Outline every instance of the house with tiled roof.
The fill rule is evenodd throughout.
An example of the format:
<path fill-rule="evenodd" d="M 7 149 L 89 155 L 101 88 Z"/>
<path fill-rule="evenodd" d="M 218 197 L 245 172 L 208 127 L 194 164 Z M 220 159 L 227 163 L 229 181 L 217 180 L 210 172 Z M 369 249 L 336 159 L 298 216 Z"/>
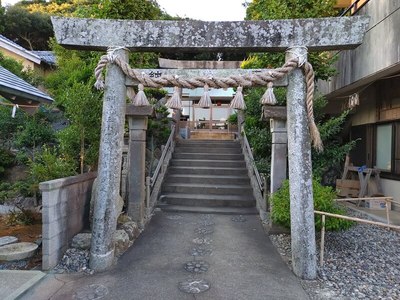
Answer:
<path fill-rule="evenodd" d="M 50 73 L 54 68 L 56 63 L 55 59 L 55 55 L 50 51 L 30 51 L 17 44 L 11 40 L 0 34 L 0 52 L 5 56 L 16 60 L 17 61 L 21 62 L 25 70 L 32 70 L 37 72 L 42 75 L 46 75 L 49 71 Z"/>
<path fill-rule="evenodd" d="M 53 99 L 49 95 L 25 81 L 6 69 L 0 66 L 0 104 L 5 105 L 17 105 L 22 109 L 33 112 L 42 103 L 52 103 Z M 30 51 L 15 43 L 2 35 L 0 35 L 0 52 L 5 56 L 21 62 L 25 70 L 32 70 L 42 75 L 45 75 L 55 67 L 55 57 L 53 53 L 49 51 Z"/>

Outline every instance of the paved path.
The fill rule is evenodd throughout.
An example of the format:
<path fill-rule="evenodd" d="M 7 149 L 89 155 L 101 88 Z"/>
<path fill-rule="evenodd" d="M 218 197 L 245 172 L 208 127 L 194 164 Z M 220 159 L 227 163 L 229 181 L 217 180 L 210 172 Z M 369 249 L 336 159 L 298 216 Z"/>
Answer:
<path fill-rule="evenodd" d="M 238 300 L 277 299 L 308 299 L 299 281 L 283 262 L 265 233 L 257 216 L 253 215 L 241 216 L 157 212 L 148 227 L 135 243 L 119 260 L 118 264 L 111 271 L 90 276 L 84 275 L 49 275 L 22 298 L 31 300 L 42 299 L 124 299 L 163 299 L 167 300 L 192 299 Z M 194 295 L 182 291 L 183 285 L 179 284 L 187 280 L 198 282 L 191 287 L 203 289 L 209 287 L 206 291 Z M 204 273 L 192 273 L 184 269 L 185 264 L 195 260 Z M 193 265 L 187 265 L 188 269 L 193 270 Z"/>

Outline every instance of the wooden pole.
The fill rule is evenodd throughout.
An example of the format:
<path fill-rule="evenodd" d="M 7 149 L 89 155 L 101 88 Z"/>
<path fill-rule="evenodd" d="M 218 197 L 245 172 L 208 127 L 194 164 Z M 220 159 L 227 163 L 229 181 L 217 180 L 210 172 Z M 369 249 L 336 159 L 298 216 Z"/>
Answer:
<path fill-rule="evenodd" d="M 324 253 L 325 235 L 325 215 L 322 215 L 321 228 L 321 235 L 320 252 L 320 267 L 322 267 L 324 263 Z"/>
<path fill-rule="evenodd" d="M 390 224 L 390 219 L 389 210 L 388 201 L 385 200 L 386 212 L 387 220 L 387 224 Z"/>
<path fill-rule="evenodd" d="M 400 230 L 400 226 L 393 225 L 380 222 L 372 221 L 359 218 L 345 216 L 343 215 L 334 214 L 320 211 L 314 211 L 315 214 L 325 215 L 327 216 L 339 218 L 347 220 L 352 221 L 363 223 L 380 226 L 383 227 L 391 228 L 396 230 Z"/>

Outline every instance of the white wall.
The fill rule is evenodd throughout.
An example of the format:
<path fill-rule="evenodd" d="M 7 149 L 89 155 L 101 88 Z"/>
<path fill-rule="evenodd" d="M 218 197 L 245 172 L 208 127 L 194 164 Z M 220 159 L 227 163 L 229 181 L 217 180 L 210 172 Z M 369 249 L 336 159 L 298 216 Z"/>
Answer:
<path fill-rule="evenodd" d="M 385 179 L 381 179 L 382 188 L 384 192 L 385 196 L 392 197 L 394 201 L 400 202 L 400 182 L 396 180 Z M 400 211 L 400 205 L 392 204 L 392 209 L 397 210 L 395 211 Z"/>

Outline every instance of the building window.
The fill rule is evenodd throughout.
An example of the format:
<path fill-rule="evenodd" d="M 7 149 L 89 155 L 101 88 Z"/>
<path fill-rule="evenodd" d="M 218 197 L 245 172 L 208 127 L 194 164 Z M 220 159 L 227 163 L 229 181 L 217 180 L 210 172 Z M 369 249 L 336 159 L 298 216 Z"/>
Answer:
<path fill-rule="evenodd" d="M 400 121 L 394 121 L 394 122 L 379 124 L 370 124 L 351 127 L 351 139 L 357 141 L 355 146 L 350 153 L 350 162 L 356 166 L 361 166 L 365 165 L 370 168 L 376 168 L 381 170 L 381 177 L 400 180 Z"/>
<path fill-rule="evenodd" d="M 392 124 L 386 124 L 382 125 L 377 125 L 376 130 L 376 168 L 383 170 L 381 171 L 385 171 L 392 172 L 392 155 L 393 155 L 392 151 L 393 147 L 392 134 L 393 128 Z"/>

